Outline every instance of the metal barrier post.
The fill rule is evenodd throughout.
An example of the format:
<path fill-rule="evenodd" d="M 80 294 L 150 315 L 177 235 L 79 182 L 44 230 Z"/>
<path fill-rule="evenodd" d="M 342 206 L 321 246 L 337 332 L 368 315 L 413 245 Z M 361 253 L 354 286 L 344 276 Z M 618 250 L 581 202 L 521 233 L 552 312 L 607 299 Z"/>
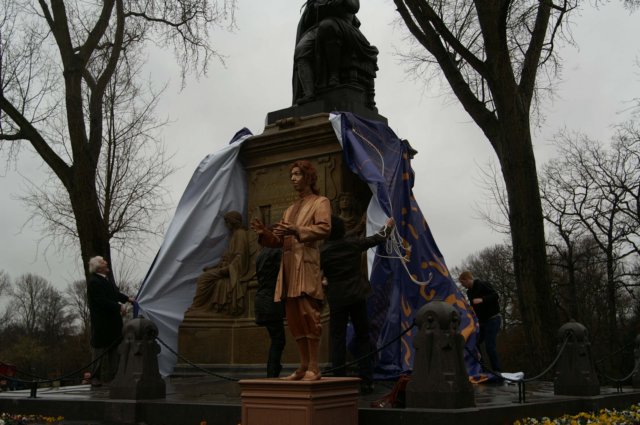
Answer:
<path fill-rule="evenodd" d="M 32 381 L 30 387 L 30 394 L 29 398 L 36 398 L 37 394 L 38 382 L 36 381 Z"/>

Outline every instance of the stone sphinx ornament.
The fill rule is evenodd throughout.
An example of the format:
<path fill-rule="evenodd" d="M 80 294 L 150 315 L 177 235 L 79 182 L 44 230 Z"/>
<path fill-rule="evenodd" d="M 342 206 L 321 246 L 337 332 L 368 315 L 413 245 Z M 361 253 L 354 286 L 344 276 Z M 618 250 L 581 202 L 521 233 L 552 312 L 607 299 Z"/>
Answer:
<path fill-rule="evenodd" d="M 473 388 L 470 382 L 464 361 L 464 338 L 458 331 L 460 317 L 455 308 L 443 301 L 431 301 L 425 305 L 417 312 L 415 321 L 418 331 L 414 339 L 415 355 L 413 372 L 406 389 L 406 407 L 419 408 L 441 408 L 446 409 L 470 407 L 475 406 L 475 401 Z"/>
<path fill-rule="evenodd" d="M 294 56 L 293 85 L 293 105 L 300 105 L 313 101 L 327 91 L 341 85 L 356 87 L 363 95 L 362 102 L 369 110 L 377 111 L 374 98 L 374 81 L 377 69 L 377 61 L 378 49 L 371 45 L 359 29 L 360 22 L 355 15 L 361 6 L 359 0 L 307 0 L 297 28 Z"/>
<path fill-rule="evenodd" d="M 578 322 L 570 321 L 560 327 L 557 334 L 558 344 L 558 350 L 564 347 L 556 365 L 554 384 L 554 395 L 587 396 L 600 395 L 600 387 L 596 371 L 593 362 L 587 328 Z M 565 338 L 567 341 L 566 345 L 564 345 Z"/>
<path fill-rule="evenodd" d="M 127 321 L 123 329 L 123 340 L 118 348 L 120 359 L 117 374 L 110 386 L 110 399 L 132 399 L 136 400 L 165 398 L 166 392 L 166 385 L 159 372 L 157 356 L 161 349 L 155 339 L 158 335 L 158 328 L 152 321 L 141 317 Z"/>

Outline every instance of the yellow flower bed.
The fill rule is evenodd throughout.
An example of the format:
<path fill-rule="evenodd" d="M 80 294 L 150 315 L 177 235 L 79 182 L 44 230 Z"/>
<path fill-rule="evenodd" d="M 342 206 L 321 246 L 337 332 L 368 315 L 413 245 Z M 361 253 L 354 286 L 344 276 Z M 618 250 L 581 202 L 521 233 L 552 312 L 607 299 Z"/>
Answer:
<path fill-rule="evenodd" d="M 525 418 L 515 421 L 512 425 L 578 425 L 595 424 L 618 425 L 636 425 L 640 424 L 640 404 L 634 404 L 629 409 L 620 411 L 613 409 L 602 409 L 596 413 L 583 412 L 575 415 L 564 415 L 558 418 L 553 419 L 545 417 L 539 418 Z"/>
<path fill-rule="evenodd" d="M 61 423 L 65 418 L 61 416 L 55 417 L 39 415 L 10 414 L 5 413 L 0 413 L 0 425 L 29 425 L 52 424 L 57 424 Z"/>

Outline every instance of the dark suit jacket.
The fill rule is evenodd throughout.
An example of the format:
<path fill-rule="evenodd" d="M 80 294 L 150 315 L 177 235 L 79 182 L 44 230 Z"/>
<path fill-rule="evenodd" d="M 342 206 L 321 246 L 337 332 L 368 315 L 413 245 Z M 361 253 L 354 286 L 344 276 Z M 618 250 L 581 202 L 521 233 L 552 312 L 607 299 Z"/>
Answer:
<path fill-rule="evenodd" d="M 480 324 L 485 322 L 494 316 L 500 313 L 499 297 L 492 285 L 487 282 L 475 279 L 471 288 L 467 290 L 467 295 L 470 303 L 471 303 Z M 472 301 L 475 298 L 482 298 L 484 302 L 474 305 Z"/>
<path fill-rule="evenodd" d="M 93 273 L 90 278 L 87 284 L 88 305 L 90 310 L 91 332 L 91 346 L 95 348 L 107 348 L 121 337 L 123 324 L 122 317 L 120 313 L 120 303 L 124 303 L 128 301 L 128 297 L 120 292 L 114 283 L 98 274 Z"/>
<path fill-rule="evenodd" d="M 366 299 L 371 290 L 370 285 L 363 272 L 362 263 L 362 252 L 385 241 L 387 236 L 378 233 L 368 237 L 350 237 L 334 240 L 326 240 L 321 249 L 321 268 L 328 283 L 327 288 L 327 297 L 330 306 L 334 307 L 350 305 L 361 300 Z"/>

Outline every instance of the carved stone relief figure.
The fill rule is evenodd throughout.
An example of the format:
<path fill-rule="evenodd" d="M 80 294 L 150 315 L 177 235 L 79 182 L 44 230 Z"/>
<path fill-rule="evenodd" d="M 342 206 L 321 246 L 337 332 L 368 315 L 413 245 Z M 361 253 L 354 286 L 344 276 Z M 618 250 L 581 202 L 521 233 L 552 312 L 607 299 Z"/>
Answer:
<path fill-rule="evenodd" d="M 257 246 L 253 232 L 249 232 L 242 224 L 242 215 L 236 211 L 230 211 L 224 215 L 225 224 L 229 230 L 230 234 L 228 247 L 217 264 L 204 267 L 202 273 L 198 278 L 196 284 L 196 292 L 192 304 L 186 312 L 185 316 L 207 315 L 219 313 L 234 315 L 242 314 L 245 309 L 245 297 L 248 282 L 255 274 L 255 258 Z"/>

